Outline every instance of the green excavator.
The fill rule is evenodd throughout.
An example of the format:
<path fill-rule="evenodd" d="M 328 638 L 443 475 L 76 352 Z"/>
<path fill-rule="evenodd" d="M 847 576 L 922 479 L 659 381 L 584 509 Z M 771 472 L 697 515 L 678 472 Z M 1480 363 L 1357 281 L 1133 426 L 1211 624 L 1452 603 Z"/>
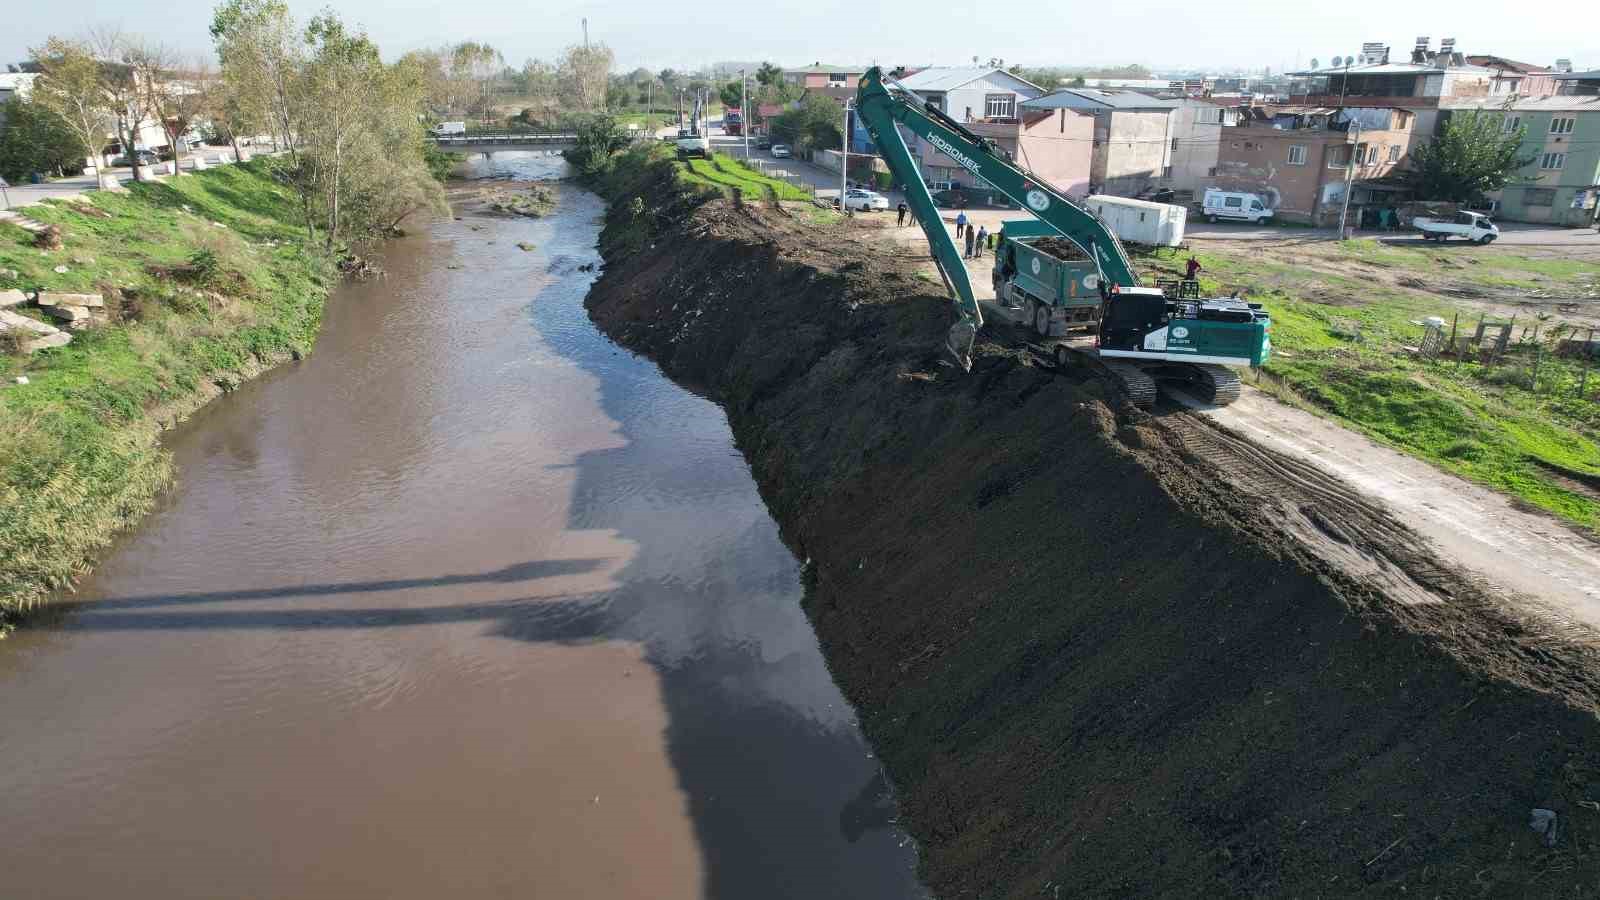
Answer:
<path fill-rule="evenodd" d="M 995 284 L 998 298 L 1028 307 L 1030 319 L 1060 365 L 1091 365 L 1117 379 L 1134 404 L 1147 407 L 1154 403 L 1158 384 L 1178 384 L 1203 400 L 1222 405 L 1238 397 L 1239 379 L 1230 367 L 1263 365 L 1270 354 L 1270 317 L 1258 306 L 1234 298 L 1200 299 L 1177 283 L 1166 288 L 1142 286 L 1129 258 L 1113 231 L 1103 221 L 1018 165 L 1002 147 L 968 129 L 873 67 L 859 81 L 855 106 L 927 236 L 934 259 L 954 297 L 959 319 L 950 331 L 947 347 L 964 369 L 970 369 L 972 348 L 984 318 L 960 253 L 943 223 L 900 130 L 905 129 L 1040 220 L 1006 223 L 996 255 Z M 1075 325 L 1093 328 L 1093 341 L 1073 342 L 1068 333 Z M 1059 236 L 1078 253 L 1049 252 Z M 1060 331 L 1067 340 L 1049 341 Z"/>

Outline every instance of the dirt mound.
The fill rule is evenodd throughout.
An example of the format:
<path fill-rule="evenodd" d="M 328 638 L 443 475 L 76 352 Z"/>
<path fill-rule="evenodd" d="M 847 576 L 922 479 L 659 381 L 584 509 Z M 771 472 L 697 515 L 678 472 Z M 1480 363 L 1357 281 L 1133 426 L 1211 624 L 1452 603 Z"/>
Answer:
<path fill-rule="evenodd" d="M 939 896 L 1312 895 L 1423 892 L 1428 896 L 1593 896 L 1600 888 L 1600 688 L 1594 651 L 1529 631 L 1451 573 L 1430 569 L 1409 532 L 1354 496 L 1282 470 L 1283 460 L 1242 450 L 1178 412 L 1151 417 L 1121 406 L 1098 381 L 1061 376 L 995 331 L 980 340 L 970 376 L 941 363 L 937 352 L 951 319 L 948 302 L 906 262 L 773 212 L 714 203 L 641 237 L 638 221 L 657 205 L 647 184 L 611 198 L 607 270 L 588 300 L 592 316 L 611 335 L 722 402 L 771 510 L 806 568 L 809 610 L 837 679 L 855 704 L 898 790 L 905 824 L 922 845 L 924 879 Z M 1532 808 L 1555 811 L 1555 844 L 1528 826 Z"/>
<path fill-rule="evenodd" d="M 1032 242 L 1033 246 L 1043 252 L 1062 260 L 1081 260 L 1088 259 L 1087 255 L 1075 244 L 1068 240 L 1051 237 L 1045 237 Z"/>

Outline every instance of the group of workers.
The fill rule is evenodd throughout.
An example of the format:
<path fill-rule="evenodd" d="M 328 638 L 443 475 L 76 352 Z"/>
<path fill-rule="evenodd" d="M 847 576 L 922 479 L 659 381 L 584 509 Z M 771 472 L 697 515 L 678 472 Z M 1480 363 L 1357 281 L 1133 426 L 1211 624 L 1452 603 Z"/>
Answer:
<path fill-rule="evenodd" d="M 985 249 L 992 249 L 995 237 L 982 225 L 973 228 L 964 212 L 958 212 L 955 221 L 956 231 L 955 235 L 958 242 L 965 240 L 964 258 L 982 258 Z M 903 201 L 897 205 L 897 226 L 901 227 L 905 226 L 909 211 L 908 205 Z"/>

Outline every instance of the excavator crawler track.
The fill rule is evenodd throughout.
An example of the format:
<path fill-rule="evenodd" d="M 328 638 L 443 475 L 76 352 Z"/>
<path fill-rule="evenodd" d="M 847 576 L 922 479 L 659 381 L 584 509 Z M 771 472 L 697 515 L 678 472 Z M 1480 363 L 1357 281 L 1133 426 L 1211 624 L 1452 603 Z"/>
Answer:
<path fill-rule="evenodd" d="M 1199 399 L 1216 406 L 1226 406 L 1239 398 L 1241 389 L 1241 380 L 1236 372 L 1224 366 L 1212 364 L 1205 364 L 1195 367 L 1202 371 L 1195 383 L 1196 392 L 1200 395 Z"/>
<path fill-rule="evenodd" d="M 1101 360 L 1101 364 L 1118 383 L 1133 405 L 1141 409 L 1151 409 L 1155 404 L 1158 391 L 1155 379 L 1137 365 L 1121 362 Z"/>

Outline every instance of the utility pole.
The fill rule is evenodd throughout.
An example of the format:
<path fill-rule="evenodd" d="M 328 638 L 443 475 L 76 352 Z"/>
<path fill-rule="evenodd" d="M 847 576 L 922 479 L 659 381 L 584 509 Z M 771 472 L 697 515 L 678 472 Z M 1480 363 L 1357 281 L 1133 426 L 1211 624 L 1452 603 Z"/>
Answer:
<path fill-rule="evenodd" d="M 585 50 L 589 49 L 589 38 L 587 22 L 587 18 L 586 17 L 582 18 L 582 24 L 584 44 Z"/>
<path fill-rule="evenodd" d="M 1339 240 L 1344 240 L 1346 234 L 1345 229 L 1350 200 L 1356 156 L 1360 149 L 1359 141 L 1361 130 L 1360 121 L 1355 123 L 1355 140 L 1346 145 L 1351 147 L 1347 163 L 1343 205 L 1339 225 Z"/>
<path fill-rule="evenodd" d="M 848 170 L 849 126 L 852 99 L 847 98 L 844 106 L 841 148 L 841 184 L 839 201 L 842 215 L 847 212 L 845 203 L 846 193 L 846 178 Z"/>
<path fill-rule="evenodd" d="M 743 137 L 744 151 L 744 156 L 747 161 L 750 156 L 749 138 L 750 124 L 750 117 L 748 108 L 747 75 L 746 70 L 741 69 L 741 129 Z"/>

